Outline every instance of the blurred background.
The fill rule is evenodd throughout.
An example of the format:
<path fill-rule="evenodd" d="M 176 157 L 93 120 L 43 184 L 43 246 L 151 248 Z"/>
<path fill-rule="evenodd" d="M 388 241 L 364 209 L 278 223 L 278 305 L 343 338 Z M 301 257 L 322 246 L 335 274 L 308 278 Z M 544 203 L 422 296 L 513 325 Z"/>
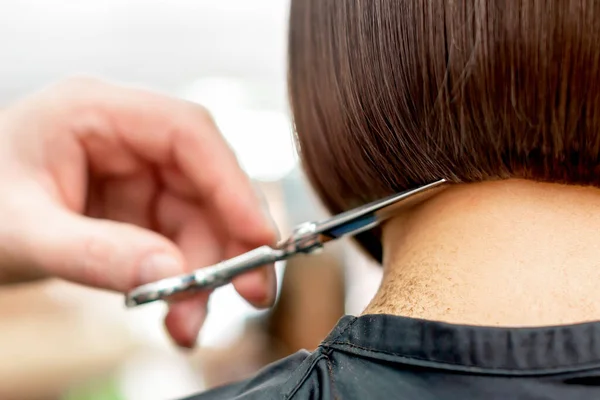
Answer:
<path fill-rule="evenodd" d="M 295 153 L 286 96 L 286 40 L 288 0 L 3 0 L 0 5 L 0 108 L 65 77 L 84 74 L 151 89 L 201 103 L 213 113 L 220 129 L 236 152 L 243 167 L 262 190 L 283 236 L 297 223 L 327 216 L 306 184 Z M 199 339 L 199 348 L 191 352 L 180 351 L 171 344 L 163 329 L 164 304 L 153 304 L 133 310 L 125 310 L 122 295 L 89 289 L 59 281 L 0 288 L 0 399 L 41 400 L 156 400 L 180 398 L 234 380 L 243 379 L 270 362 L 301 349 L 314 349 L 343 314 L 359 314 L 377 288 L 381 272 L 367 261 L 348 241 L 330 246 L 323 254 L 296 259 L 278 267 L 279 295 L 276 306 L 270 311 L 257 311 L 240 299 L 230 286 L 218 290 L 211 299 L 209 316 Z"/>

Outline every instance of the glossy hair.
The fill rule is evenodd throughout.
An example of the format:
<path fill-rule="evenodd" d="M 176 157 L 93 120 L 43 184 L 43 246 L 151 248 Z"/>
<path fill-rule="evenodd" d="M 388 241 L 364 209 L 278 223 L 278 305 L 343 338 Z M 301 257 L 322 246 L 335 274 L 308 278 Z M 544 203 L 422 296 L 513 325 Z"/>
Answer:
<path fill-rule="evenodd" d="M 334 213 L 443 177 L 456 182 L 472 182 L 513 177 L 541 181 L 600 186 L 600 3 L 592 0 L 362 0 L 292 0 L 289 39 L 289 90 L 299 149 L 308 178 L 329 210 Z M 379 262 L 383 256 L 378 231 L 359 236 L 359 243 Z"/>

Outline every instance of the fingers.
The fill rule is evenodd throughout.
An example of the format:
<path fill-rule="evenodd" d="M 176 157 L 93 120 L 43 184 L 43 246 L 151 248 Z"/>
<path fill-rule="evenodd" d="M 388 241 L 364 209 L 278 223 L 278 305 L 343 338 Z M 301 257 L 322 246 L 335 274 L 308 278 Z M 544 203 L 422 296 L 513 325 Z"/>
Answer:
<path fill-rule="evenodd" d="M 258 308 L 267 308 L 273 306 L 276 296 L 277 283 L 274 265 L 269 265 L 237 277 L 233 280 L 233 284 L 239 294 L 246 299 L 249 303 Z"/>
<path fill-rule="evenodd" d="M 201 210 L 190 203 L 172 196 L 164 196 L 159 203 L 159 219 L 166 230 L 175 232 L 175 242 L 181 250 L 185 258 L 190 271 L 219 262 L 223 257 L 222 245 L 219 241 L 219 235 L 211 225 L 209 216 L 203 214 Z M 165 326 L 173 339 L 178 345 L 190 348 L 195 345 L 198 335 L 207 313 L 207 305 L 210 292 L 204 291 L 188 299 L 176 302 L 170 304 L 169 311 L 165 319 Z"/>
<path fill-rule="evenodd" d="M 169 311 L 165 319 L 165 326 L 171 337 L 179 346 L 187 348 L 193 348 L 196 344 L 199 333 L 207 314 L 208 293 L 203 293 L 192 298 L 175 303 L 170 306 Z"/>
<path fill-rule="evenodd" d="M 234 245 L 228 246 L 223 241 L 224 233 L 219 230 L 219 225 L 214 222 L 209 210 L 199 207 L 192 202 L 165 193 L 158 201 L 158 221 L 161 229 L 174 237 L 175 242 L 182 252 L 186 260 L 186 265 L 192 270 L 208 266 L 221 261 L 225 258 L 239 254 L 241 250 L 239 246 Z M 190 299 L 171 303 L 169 312 L 165 320 L 165 325 L 171 335 L 178 344 L 185 347 L 191 347 L 195 342 L 202 324 L 206 315 L 206 309 L 209 293 L 203 292 Z M 234 284 L 239 293 L 252 304 L 258 307 L 266 307 L 271 306 L 275 298 L 275 288 L 276 282 L 273 267 L 258 270 L 237 278 Z"/>
<path fill-rule="evenodd" d="M 203 218 L 198 218 L 198 210 L 181 201 L 177 203 L 173 200 L 165 203 L 168 208 L 178 206 L 166 213 L 180 226 L 173 228 L 176 232 L 175 243 L 156 233 L 130 224 L 84 217 L 59 208 L 45 201 L 35 203 L 35 214 L 22 219 L 21 225 L 25 241 L 16 252 L 32 254 L 28 262 L 37 266 L 36 270 L 47 271 L 51 274 L 90 286 L 124 292 L 140 285 L 188 272 L 195 268 L 217 262 L 222 258 L 222 252 L 217 237 Z M 206 291 L 171 304 L 164 324 L 177 345 L 193 348 L 206 315 L 206 307 L 210 291 Z M 119 207 L 111 212 L 119 212 Z"/>
<path fill-rule="evenodd" d="M 87 285 L 121 292 L 125 292 L 139 285 L 183 273 L 187 269 L 184 258 L 178 248 L 166 238 L 151 231 L 127 224 L 83 217 L 55 207 L 51 210 L 36 210 L 41 218 L 32 215 L 22 225 L 21 239 L 24 248 L 14 250 L 21 253 L 29 254 L 30 262 L 49 273 L 69 280 Z"/>
<path fill-rule="evenodd" d="M 276 299 L 277 283 L 274 265 L 268 265 L 264 267 L 250 272 L 237 277 L 233 280 L 233 284 L 239 294 L 255 307 L 262 308 L 266 308 L 272 306 Z M 276 225 L 268 210 L 268 204 L 264 195 L 258 186 L 254 186 L 254 190 L 265 213 L 275 235 L 279 239 Z M 227 257 L 231 257 L 236 256 L 247 250 L 243 246 L 239 246 L 238 243 L 231 243 L 227 253 Z"/>
<path fill-rule="evenodd" d="M 209 208 L 200 208 L 192 202 L 170 195 L 163 195 L 158 202 L 158 220 L 160 228 L 170 236 L 176 237 L 176 243 L 182 251 L 191 269 L 206 267 L 249 250 L 246 245 L 227 240 L 227 233 L 222 231 L 221 227 Z M 269 266 L 243 275 L 234 280 L 234 285 L 240 294 L 253 305 L 261 308 L 271 306 L 275 296 L 275 278 L 273 266 Z"/>
<path fill-rule="evenodd" d="M 275 237 L 273 230 L 264 214 L 247 177 L 239 167 L 236 158 L 205 109 L 198 105 L 141 90 L 118 87 L 90 80 L 65 85 L 64 96 L 75 99 L 77 110 L 81 115 L 88 115 L 73 128 L 84 143 L 97 142 L 101 139 L 115 143 L 121 142 L 121 148 L 126 148 L 145 161 L 165 165 L 174 165 L 193 186 L 196 196 L 205 204 L 211 208 L 222 226 L 226 228 L 231 239 L 244 244 L 249 248 L 272 243 Z M 108 161 L 111 157 L 100 157 L 94 161 L 99 170 L 110 168 Z M 123 160 L 119 165 L 130 165 Z"/>
<path fill-rule="evenodd" d="M 237 292 L 251 304 L 258 308 L 266 308 L 272 306 L 276 297 L 276 278 L 274 265 L 271 264 L 249 272 L 237 277 L 233 280 L 233 284 Z M 231 257 L 239 254 L 243 251 L 235 246 L 228 249 L 227 253 L 227 257 Z"/>

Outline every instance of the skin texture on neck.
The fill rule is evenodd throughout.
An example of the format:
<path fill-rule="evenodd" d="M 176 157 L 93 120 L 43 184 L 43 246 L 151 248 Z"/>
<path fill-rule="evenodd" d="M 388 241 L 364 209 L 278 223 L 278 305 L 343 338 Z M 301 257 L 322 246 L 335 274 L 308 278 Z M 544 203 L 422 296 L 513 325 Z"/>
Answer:
<path fill-rule="evenodd" d="M 380 288 L 364 314 L 382 313 L 462 324 L 496 326 L 532 326 L 557 325 L 600 320 L 600 189 L 540 183 L 521 180 L 505 180 L 473 184 L 453 185 L 425 202 L 404 211 L 385 225 L 383 230 L 384 274 Z"/>

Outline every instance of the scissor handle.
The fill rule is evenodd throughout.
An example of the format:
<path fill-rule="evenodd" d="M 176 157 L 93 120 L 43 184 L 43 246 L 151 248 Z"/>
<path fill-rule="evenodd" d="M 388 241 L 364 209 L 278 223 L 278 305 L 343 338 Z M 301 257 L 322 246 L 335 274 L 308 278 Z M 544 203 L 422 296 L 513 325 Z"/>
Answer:
<path fill-rule="evenodd" d="M 164 279 L 137 287 L 126 295 L 126 306 L 132 307 L 164 299 L 179 293 L 211 289 L 226 285 L 236 276 L 242 273 L 264 265 L 285 259 L 288 254 L 284 251 L 267 246 L 263 246 L 211 266 L 198 269 L 192 273 Z"/>

